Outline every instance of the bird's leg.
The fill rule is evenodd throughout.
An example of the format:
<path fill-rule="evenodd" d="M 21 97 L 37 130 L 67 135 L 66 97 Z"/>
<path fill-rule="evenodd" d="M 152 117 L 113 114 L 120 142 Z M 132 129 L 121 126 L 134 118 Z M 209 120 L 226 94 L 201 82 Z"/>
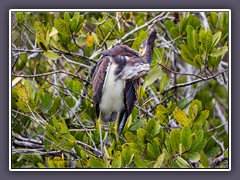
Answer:
<path fill-rule="evenodd" d="M 116 141 L 120 140 L 119 139 L 118 131 L 119 121 L 120 113 L 118 113 L 117 116 L 116 121 L 114 125 L 114 132 L 116 137 Z"/>
<path fill-rule="evenodd" d="M 99 133 L 100 141 L 101 155 L 103 158 L 104 154 L 103 144 L 102 133 L 102 118 L 101 113 L 100 111 L 100 115 L 98 119 L 97 120 L 97 124 Z"/>

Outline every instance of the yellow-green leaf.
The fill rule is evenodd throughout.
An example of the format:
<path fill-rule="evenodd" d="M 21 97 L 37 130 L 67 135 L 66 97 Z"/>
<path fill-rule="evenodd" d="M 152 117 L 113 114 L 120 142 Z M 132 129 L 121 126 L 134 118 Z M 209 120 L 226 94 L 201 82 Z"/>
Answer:
<path fill-rule="evenodd" d="M 115 157 L 114 158 L 111 165 L 112 168 L 121 168 L 122 163 L 122 159 L 120 155 L 119 155 Z"/>
<path fill-rule="evenodd" d="M 218 32 L 216 32 L 212 37 L 212 43 L 211 47 L 215 47 L 217 45 L 221 38 L 222 32 L 220 31 Z"/>
<path fill-rule="evenodd" d="M 18 23 L 22 23 L 24 19 L 24 15 L 23 12 L 17 12 L 16 15 L 16 17 L 18 21 Z"/>
<path fill-rule="evenodd" d="M 164 160 L 165 155 L 164 154 L 163 152 L 158 158 L 157 160 L 154 164 L 153 168 L 161 168 L 162 164 Z"/>
<path fill-rule="evenodd" d="M 134 159 L 134 163 L 137 167 L 138 168 L 147 168 L 147 166 L 143 159 L 142 160 L 139 156 L 135 156 Z"/>
<path fill-rule="evenodd" d="M 190 168 L 190 166 L 188 162 L 181 157 L 179 156 L 176 157 L 176 162 L 179 167 L 182 168 Z"/>
<path fill-rule="evenodd" d="M 145 89 L 148 85 L 150 85 L 155 81 L 157 80 L 160 75 L 162 71 L 159 67 L 156 66 L 150 70 L 144 80 L 143 88 Z"/>
<path fill-rule="evenodd" d="M 203 112 L 202 110 L 197 118 L 195 123 L 198 123 L 203 124 L 208 117 L 209 115 L 209 110 L 204 110 Z"/>
<path fill-rule="evenodd" d="M 48 50 L 42 54 L 49 60 L 56 60 L 60 58 L 62 56 L 60 56 L 51 50 Z"/>
<path fill-rule="evenodd" d="M 54 19 L 54 27 L 57 29 L 59 33 L 65 36 L 68 36 L 70 32 L 69 24 L 62 19 L 56 19 L 58 18 Z"/>
<path fill-rule="evenodd" d="M 181 110 L 177 108 L 175 108 L 174 112 L 173 110 L 173 115 L 177 122 L 182 125 L 186 126 L 190 126 L 191 124 L 189 123 L 191 123 L 185 112 L 184 112 Z"/>
<path fill-rule="evenodd" d="M 191 120 L 194 121 L 198 114 L 202 109 L 202 105 L 201 101 L 197 100 L 193 100 L 190 104 L 188 111 L 188 115 Z"/>
<path fill-rule="evenodd" d="M 159 89 L 160 87 L 160 92 L 163 92 L 168 82 L 168 78 L 165 72 L 162 76 L 162 78 L 160 82 L 160 86 Z"/>
<path fill-rule="evenodd" d="M 201 157 L 200 160 L 201 164 L 206 168 L 209 168 L 210 167 L 209 162 L 207 157 L 203 151 L 201 151 L 200 153 Z"/>
<path fill-rule="evenodd" d="M 180 139 L 180 135 L 181 135 L 179 130 L 177 129 L 173 129 L 170 133 L 170 144 L 172 148 L 173 152 L 178 152 L 179 150 Z"/>
<path fill-rule="evenodd" d="M 222 56 L 228 51 L 228 47 L 227 46 L 223 46 L 223 47 L 217 49 L 213 52 L 211 52 L 210 56 L 217 57 Z"/>

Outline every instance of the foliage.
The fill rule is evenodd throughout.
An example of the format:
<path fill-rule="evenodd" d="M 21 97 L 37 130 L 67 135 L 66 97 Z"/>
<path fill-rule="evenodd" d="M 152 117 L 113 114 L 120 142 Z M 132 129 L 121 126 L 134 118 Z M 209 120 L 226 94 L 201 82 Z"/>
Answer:
<path fill-rule="evenodd" d="M 158 12 L 12 12 L 11 46 L 12 54 L 12 114 L 11 118 L 12 144 L 12 168 L 228 168 L 228 111 L 228 33 L 229 21 L 228 12 L 166 12 L 162 13 Z M 134 49 L 138 50 L 142 41 L 148 36 L 147 30 L 152 27 L 157 30 L 158 34 L 155 44 L 151 70 L 142 78 L 142 85 L 138 90 L 138 99 L 120 137 L 115 137 L 115 123 L 103 124 L 104 155 L 101 154 L 100 134 L 99 127 L 92 101 L 91 73 L 100 56 L 98 52 L 119 44 L 125 44 Z"/>

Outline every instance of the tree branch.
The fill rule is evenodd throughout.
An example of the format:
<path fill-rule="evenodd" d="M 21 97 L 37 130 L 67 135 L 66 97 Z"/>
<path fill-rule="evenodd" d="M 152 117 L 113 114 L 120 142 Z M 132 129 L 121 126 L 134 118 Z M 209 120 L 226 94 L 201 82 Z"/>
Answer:
<path fill-rule="evenodd" d="M 177 85 L 172 86 L 161 93 L 164 94 L 171 90 L 178 88 L 187 86 L 192 85 L 196 83 L 204 81 L 208 81 L 214 78 L 227 71 L 229 70 L 227 69 L 225 69 L 225 70 L 218 73 L 209 77 L 205 78 L 198 79 L 190 82 L 179 84 L 175 84 Z"/>

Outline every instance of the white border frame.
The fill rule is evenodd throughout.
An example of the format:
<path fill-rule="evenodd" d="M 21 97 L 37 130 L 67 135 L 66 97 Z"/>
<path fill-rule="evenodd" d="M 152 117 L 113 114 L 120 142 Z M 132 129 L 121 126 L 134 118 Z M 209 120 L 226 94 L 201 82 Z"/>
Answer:
<path fill-rule="evenodd" d="M 231 10 L 229 9 L 10 9 L 9 12 L 9 171 L 231 171 L 231 129 L 230 131 L 231 125 Z M 85 12 L 89 11 L 90 12 L 110 12 L 119 11 L 117 12 L 126 11 L 133 11 L 131 12 L 146 11 L 144 12 L 151 11 L 160 12 L 169 11 L 174 12 L 172 11 L 187 12 L 218 12 L 222 11 L 229 12 L 229 43 L 228 41 L 229 49 L 229 68 L 228 66 L 229 80 L 228 90 L 229 96 L 229 120 L 228 124 L 229 134 L 229 168 L 227 169 L 191 169 L 147 169 L 149 168 L 143 169 L 144 168 L 138 169 L 113 169 L 109 168 L 103 169 L 96 169 L 98 168 L 92 169 L 87 168 L 85 169 L 49 169 L 40 169 L 42 168 L 36 169 L 12 169 L 11 164 L 11 154 L 12 156 L 11 148 L 12 144 L 11 133 L 11 112 L 12 108 L 11 103 L 11 96 L 12 90 L 11 92 L 12 87 L 11 74 L 11 33 L 12 32 L 11 23 L 12 18 L 11 13 L 16 11 L 23 12 L 61 12 L 70 11 L 75 12 L 73 11 Z"/>

